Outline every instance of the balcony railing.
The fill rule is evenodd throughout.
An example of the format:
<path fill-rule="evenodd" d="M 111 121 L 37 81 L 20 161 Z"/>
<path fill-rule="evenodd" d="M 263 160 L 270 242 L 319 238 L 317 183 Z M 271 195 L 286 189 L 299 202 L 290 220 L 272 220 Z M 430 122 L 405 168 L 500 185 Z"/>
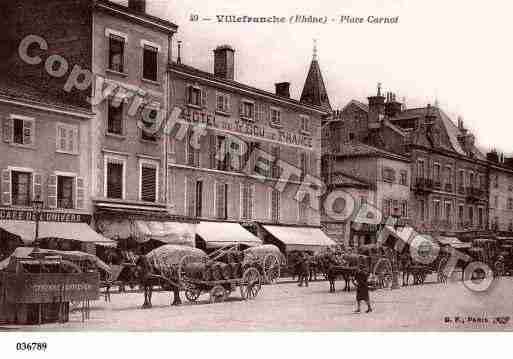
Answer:
<path fill-rule="evenodd" d="M 431 179 L 425 178 L 417 178 L 414 185 L 414 191 L 420 193 L 425 192 L 429 192 L 433 190 L 433 182 Z"/>
<path fill-rule="evenodd" d="M 483 189 L 475 187 L 467 187 L 466 190 L 467 198 L 471 201 L 477 201 L 481 200 L 485 192 Z"/>

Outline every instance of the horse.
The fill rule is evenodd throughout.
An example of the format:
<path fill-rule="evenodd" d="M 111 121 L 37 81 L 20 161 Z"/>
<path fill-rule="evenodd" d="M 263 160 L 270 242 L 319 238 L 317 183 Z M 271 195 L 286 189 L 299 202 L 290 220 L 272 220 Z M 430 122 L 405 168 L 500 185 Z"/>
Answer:
<path fill-rule="evenodd" d="M 160 286 L 165 290 L 169 290 L 173 292 L 174 298 L 171 305 L 181 305 L 182 303 L 180 296 L 178 285 L 162 276 L 162 273 L 153 265 L 150 262 L 146 256 L 143 255 L 138 257 L 136 264 L 137 269 L 136 274 L 139 282 L 144 291 L 144 302 L 142 308 L 152 308 L 152 295 L 154 286 Z"/>
<path fill-rule="evenodd" d="M 400 262 L 402 274 L 402 285 L 404 286 L 408 286 L 410 274 L 414 275 L 411 272 L 412 261 L 410 256 L 406 255 L 402 255 L 400 259 Z"/>

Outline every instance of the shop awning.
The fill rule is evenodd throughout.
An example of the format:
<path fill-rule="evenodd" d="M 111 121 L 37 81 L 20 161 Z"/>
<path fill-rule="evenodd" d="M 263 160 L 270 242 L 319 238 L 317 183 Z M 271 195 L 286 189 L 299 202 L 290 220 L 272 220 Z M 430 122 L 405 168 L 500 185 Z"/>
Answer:
<path fill-rule="evenodd" d="M 115 242 L 107 238 L 96 232 L 86 223 L 56 222 L 45 222 L 43 221 L 39 223 L 39 233 L 38 237 L 41 239 L 48 238 L 53 238 L 74 240 L 108 246 L 112 246 L 116 244 Z M 35 241 L 35 222 L 28 221 L 6 220 L 0 220 L 0 228 L 10 233 L 20 237 L 25 244 L 29 244 Z"/>
<path fill-rule="evenodd" d="M 470 248 L 471 244 L 469 243 L 465 243 L 461 241 L 457 238 L 455 237 L 451 237 L 441 236 L 437 238 L 441 245 L 448 245 L 452 247 L 457 249 L 460 248 Z"/>
<path fill-rule="evenodd" d="M 145 240 L 153 239 L 169 244 L 195 246 L 195 224 L 190 223 L 170 222 L 146 221 L 135 221 L 135 225 L 139 234 L 138 238 Z"/>
<path fill-rule="evenodd" d="M 337 244 L 336 242 L 331 239 L 318 228 L 304 227 L 278 226 L 267 225 L 263 228 L 285 245 L 287 251 L 296 250 L 309 250 L 314 251 L 318 250 L 322 247 L 333 246 Z"/>
<path fill-rule="evenodd" d="M 257 237 L 237 223 L 217 222 L 200 222 L 197 227 L 197 233 L 206 243 L 207 247 L 214 248 L 237 244 L 241 244 L 249 246 L 256 246 L 264 243 Z"/>

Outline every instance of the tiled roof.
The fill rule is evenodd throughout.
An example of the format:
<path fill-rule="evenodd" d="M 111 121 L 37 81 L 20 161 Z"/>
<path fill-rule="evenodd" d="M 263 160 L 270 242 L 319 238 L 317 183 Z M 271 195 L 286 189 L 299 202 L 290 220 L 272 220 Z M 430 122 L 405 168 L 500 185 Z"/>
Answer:
<path fill-rule="evenodd" d="M 243 90 L 254 92 L 261 95 L 265 96 L 272 97 L 281 101 L 289 102 L 291 104 L 306 107 L 316 111 L 327 112 L 327 111 L 317 106 L 309 104 L 303 103 L 294 99 L 281 96 L 279 96 L 274 93 L 256 88 L 239 82 L 218 77 L 217 77 L 212 73 L 198 69 L 194 67 L 183 64 L 179 64 L 175 62 L 170 64 L 170 69 L 178 71 L 184 72 L 193 76 L 197 76 L 231 86 L 237 87 Z"/>
<path fill-rule="evenodd" d="M 383 157 L 392 158 L 403 161 L 409 162 L 410 160 L 406 157 L 375 147 L 371 146 L 358 142 L 348 142 L 340 145 L 340 150 L 334 155 L 345 157 L 363 156 L 378 157 Z"/>
<path fill-rule="evenodd" d="M 331 112 L 332 109 L 330 103 L 320 68 L 317 60 L 313 59 L 311 63 L 310 67 L 304 86 L 301 96 L 300 102 L 305 103 L 312 104 L 320 107 L 327 111 Z"/>
<path fill-rule="evenodd" d="M 178 26 L 171 22 L 149 14 L 136 11 L 120 4 L 107 0 L 94 0 L 95 5 L 102 5 L 108 8 L 125 13 L 140 17 L 157 24 L 163 27 L 168 28 L 168 30 L 172 30 L 172 32 L 176 32 Z"/>

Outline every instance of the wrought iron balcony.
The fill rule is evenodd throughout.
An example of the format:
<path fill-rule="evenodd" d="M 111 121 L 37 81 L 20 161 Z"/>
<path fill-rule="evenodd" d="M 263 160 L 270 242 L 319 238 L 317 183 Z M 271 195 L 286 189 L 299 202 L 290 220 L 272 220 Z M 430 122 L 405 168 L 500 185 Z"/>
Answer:
<path fill-rule="evenodd" d="M 417 178 L 414 184 L 414 191 L 418 193 L 425 193 L 429 192 L 433 190 L 433 182 L 431 179 L 425 178 Z"/>

